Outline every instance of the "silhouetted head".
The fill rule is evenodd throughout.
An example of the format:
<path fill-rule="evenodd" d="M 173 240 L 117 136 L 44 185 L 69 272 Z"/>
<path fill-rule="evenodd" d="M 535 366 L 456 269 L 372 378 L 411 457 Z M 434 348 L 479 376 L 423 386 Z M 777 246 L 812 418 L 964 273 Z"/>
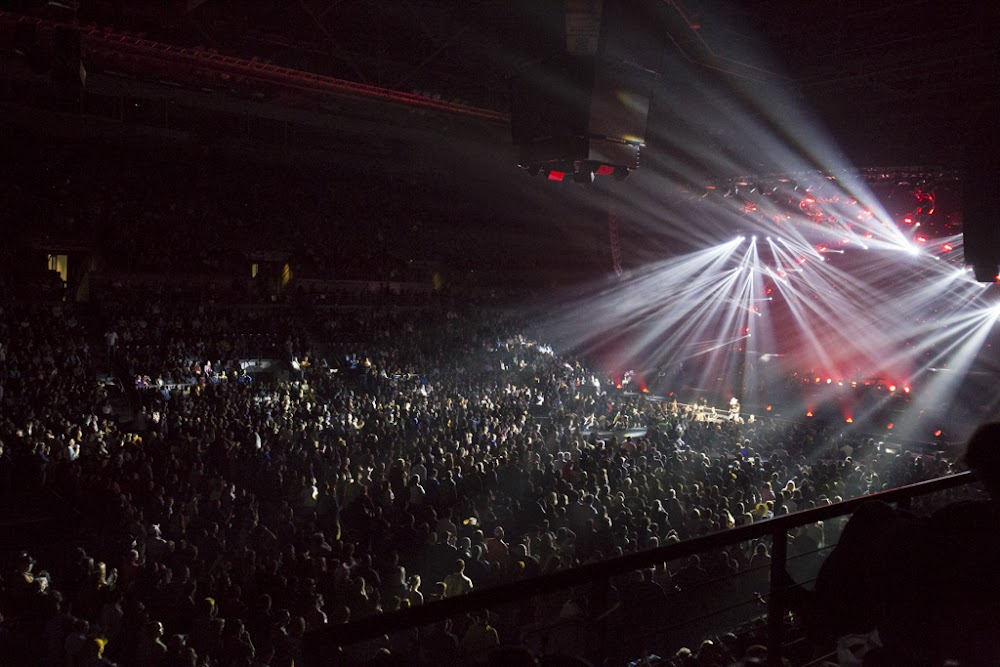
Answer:
<path fill-rule="evenodd" d="M 969 467 L 984 486 L 994 500 L 1000 500 L 1000 422 L 992 422 L 979 426 L 969 439 L 964 456 L 965 460 Z"/>

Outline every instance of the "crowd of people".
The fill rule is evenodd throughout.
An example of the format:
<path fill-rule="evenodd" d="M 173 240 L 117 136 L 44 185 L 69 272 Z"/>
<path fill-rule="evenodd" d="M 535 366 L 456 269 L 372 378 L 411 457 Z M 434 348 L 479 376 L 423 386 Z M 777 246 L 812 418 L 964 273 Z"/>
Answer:
<path fill-rule="evenodd" d="M 55 492 L 73 510 L 73 550 L 58 555 L 39 544 L 20 549 L 2 578 L 0 653 L 10 665 L 107 665 L 255 667 L 301 664 L 304 635 L 328 626 L 606 559 L 949 473 L 953 464 L 945 457 L 886 452 L 875 440 L 819 424 L 753 420 L 695 421 L 687 411 L 645 395 L 620 392 L 580 360 L 556 354 L 510 315 L 448 310 L 327 312 L 320 318 L 279 308 L 244 317 L 165 303 L 84 311 L 75 305 L 5 305 L 0 322 L 0 495 L 5 499 Z M 343 663 L 489 664 L 499 646 L 520 643 L 522 627 L 601 611 L 584 590 L 537 598 L 516 613 L 484 613 L 343 648 Z M 767 543 L 743 544 L 615 581 L 619 596 L 654 601 L 736 574 L 758 572 L 769 559 Z M 119 421 L 94 373 L 99 366 L 117 367 L 142 380 L 136 419 Z M 250 330 L 267 336 L 284 372 L 241 380 L 218 372 L 256 353 L 244 338 Z M 805 526 L 791 535 L 792 554 L 811 554 L 836 542 L 841 522 Z M 742 655 L 735 643 L 711 642 L 682 659 L 697 665 L 724 664 Z M 751 595 L 763 585 L 752 576 L 739 592 Z M 624 422 L 640 430 L 633 436 L 613 429 Z"/>
<path fill-rule="evenodd" d="M 205 304 L 177 306 L 155 299 L 148 302 L 111 304 L 101 310 L 100 317 L 105 326 L 103 337 L 109 357 L 123 377 L 134 378 L 137 386 L 144 387 L 204 382 L 220 373 L 234 372 L 237 378 L 252 361 L 307 358 L 311 355 L 301 318 L 276 317 L 264 307 L 235 309 Z"/>

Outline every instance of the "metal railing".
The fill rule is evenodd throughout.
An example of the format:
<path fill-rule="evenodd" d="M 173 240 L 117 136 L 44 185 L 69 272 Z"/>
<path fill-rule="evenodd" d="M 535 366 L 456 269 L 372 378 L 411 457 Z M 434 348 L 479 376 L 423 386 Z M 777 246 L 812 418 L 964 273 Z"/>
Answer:
<path fill-rule="evenodd" d="M 598 590 L 610 592 L 611 580 L 627 573 L 744 542 L 768 537 L 772 540 L 771 551 L 769 593 L 767 600 L 767 645 L 770 664 L 779 664 L 784 650 L 784 619 L 786 612 L 786 570 L 788 559 L 788 534 L 791 529 L 853 513 L 862 505 L 875 500 L 906 505 L 912 499 L 965 486 L 975 481 L 970 472 L 953 475 L 847 500 L 830 505 L 801 511 L 668 545 L 525 580 L 472 591 L 467 594 L 393 612 L 360 619 L 307 634 L 304 643 L 304 659 L 307 667 L 317 667 L 338 664 L 337 649 L 385 635 L 436 623 L 471 613 L 573 588 L 585 584 L 598 584 Z"/>

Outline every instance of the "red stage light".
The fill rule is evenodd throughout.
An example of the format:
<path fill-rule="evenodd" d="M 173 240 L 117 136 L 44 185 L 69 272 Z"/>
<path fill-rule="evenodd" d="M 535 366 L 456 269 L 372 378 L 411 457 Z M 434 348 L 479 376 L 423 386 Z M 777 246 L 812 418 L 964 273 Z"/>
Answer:
<path fill-rule="evenodd" d="M 604 176 L 611 175 L 614 173 L 614 167 L 609 165 L 602 165 L 597 168 L 596 174 Z"/>
<path fill-rule="evenodd" d="M 925 244 L 927 243 L 927 239 L 926 237 L 921 235 L 922 236 L 917 236 L 915 240 L 919 243 L 921 244 Z"/>
<path fill-rule="evenodd" d="M 815 376 L 815 383 L 819 383 L 821 382 L 821 378 L 817 376 L 816 378 Z"/>
<path fill-rule="evenodd" d="M 904 218 L 904 223 L 908 225 L 913 223 L 913 221 L 911 217 L 908 216 Z"/>
<path fill-rule="evenodd" d="M 942 430 L 939 429 L 934 432 L 934 436 L 936 437 L 940 437 L 942 434 Z"/>
<path fill-rule="evenodd" d="M 903 390 L 905 394 L 906 393 L 910 393 L 911 389 L 909 386 L 904 386 Z"/>
<path fill-rule="evenodd" d="M 827 378 L 826 381 L 827 385 L 832 384 L 832 380 L 831 378 Z"/>
<path fill-rule="evenodd" d="M 889 423 L 886 428 L 890 430 L 894 428 L 894 424 L 893 423 Z"/>
<path fill-rule="evenodd" d="M 772 410 L 772 406 L 771 405 L 767 405 L 765 409 L 767 410 L 765 411 L 770 411 Z"/>
<path fill-rule="evenodd" d="M 847 417 L 845 421 L 847 422 L 845 423 L 853 423 L 853 418 L 851 417 Z"/>
<path fill-rule="evenodd" d="M 806 416 L 811 418 L 812 416 L 813 418 L 813 413 L 810 409 L 810 411 L 807 411 Z"/>
<path fill-rule="evenodd" d="M 894 384 L 889 386 L 889 391 L 892 392 L 896 391 L 897 387 Z"/>
<path fill-rule="evenodd" d="M 548 180 L 557 181 L 562 181 L 565 176 L 565 172 L 557 171 L 553 171 L 555 170 L 549 172 L 548 176 Z"/>
<path fill-rule="evenodd" d="M 953 250 L 953 246 L 947 243 L 942 246 L 943 250 L 947 252 Z"/>

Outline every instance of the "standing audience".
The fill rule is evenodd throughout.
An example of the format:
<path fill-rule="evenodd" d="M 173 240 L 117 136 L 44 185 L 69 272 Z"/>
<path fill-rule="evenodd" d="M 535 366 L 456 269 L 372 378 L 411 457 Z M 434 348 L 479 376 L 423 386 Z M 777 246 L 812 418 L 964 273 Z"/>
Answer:
<path fill-rule="evenodd" d="M 5 502 L 54 490 L 80 514 L 71 538 L 80 545 L 74 553 L 46 553 L 42 545 L 21 555 L 2 575 L 0 651 L 9 665 L 179 665 L 251 667 L 300 664 L 304 632 L 760 520 L 809 503 L 826 503 L 948 473 L 951 465 L 942 457 L 887 454 L 873 441 L 814 424 L 705 422 L 648 397 L 600 390 L 593 371 L 526 336 L 509 318 L 423 311 L 417 323 L 394 312 L 341 314 L 335 328 L 279 309 L 253 327 L 285 341 L 281 359 L 315 357 L 295 378 L 248 378 L 236 371 L 241 355 L 239 321 L 203 309 L 185 316 L 163 305 L 149 312 L 119 310 L 101 330 L 117 332 L 105 350 L 132 375 L 150 379 L 135 422 L 119 423 L 106 390 L 92 379 L 103 354 L 91 355 L 84 315 L 64 303 L 57 306 L 6 306 L 1 323 L 0 480 Z M 420 645 L 425 664 L 461 653 L 471 664 L 487 664 L 492 647 L 516 639 L 517 619 L 480 615 L 434 628 Z M 722 556 L 642 576 L 635 583 L 648 591 L 697 585 L 716 572 L 744 571 L 768 560 L 763 544 L 729 548 Z M 401 634 L 351 647 L 345 657 L 358 662 L 411 651 L 415 638 Z M 540 598 L 531 619 L 552 620 L 583 603 Z M 644 435 L 605 434 L 624 415 L 630 425 L 648 427 Z M 813 540 L 836 540 L 828 523 L 808 531 Z M 351 333 L 318 341 L 332 330 Z"/>

